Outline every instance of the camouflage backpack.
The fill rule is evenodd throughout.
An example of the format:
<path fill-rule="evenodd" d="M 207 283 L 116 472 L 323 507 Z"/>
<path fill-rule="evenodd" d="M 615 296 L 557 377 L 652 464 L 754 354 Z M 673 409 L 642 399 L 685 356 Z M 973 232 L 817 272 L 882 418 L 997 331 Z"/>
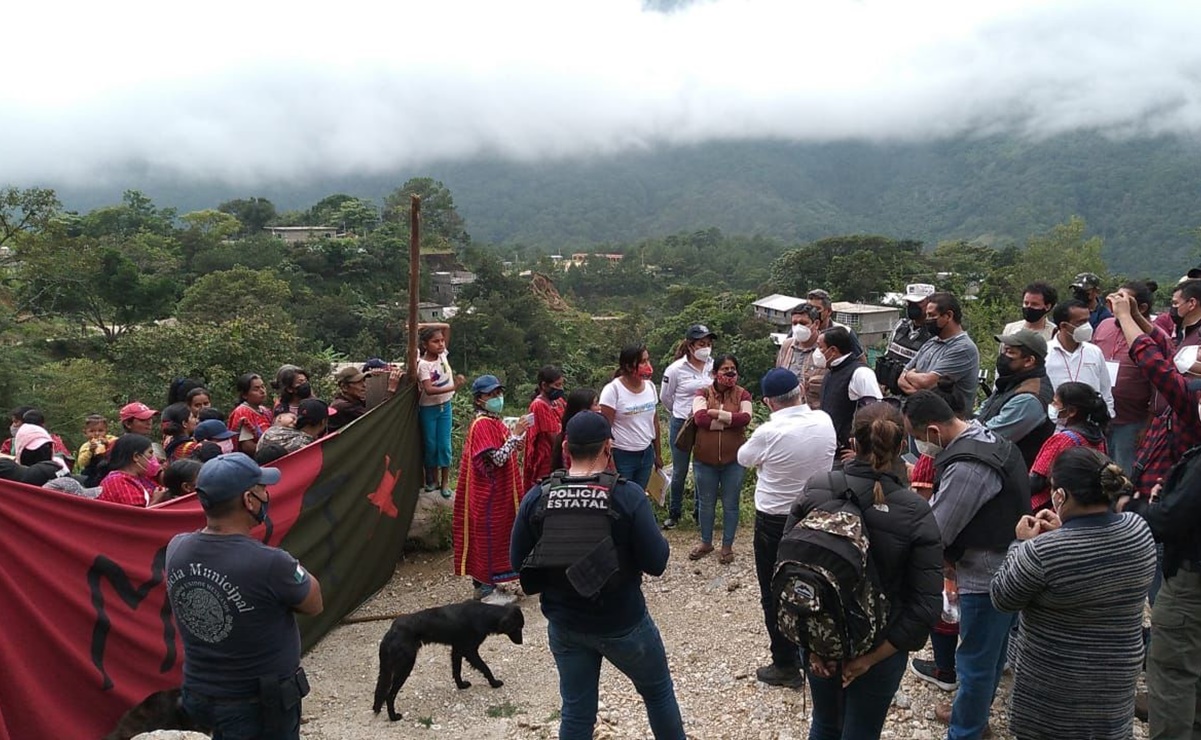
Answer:
<path fill-rule="evenodd" d="M 879 585 L 870 553 L 870 544 L 860 502 L 870 506 L 870 488 L 865 492 L 856 492 L 843 472 L 829 473 L 829 486 L 835 497 L 812 510 L 781 538 L 771 590 L 777 599 L 778 628 L 787 638 L 807 651 L 830 660 L 847 660 L 867 653 L 879 642 L 888 619 L 889 604 Z"/>

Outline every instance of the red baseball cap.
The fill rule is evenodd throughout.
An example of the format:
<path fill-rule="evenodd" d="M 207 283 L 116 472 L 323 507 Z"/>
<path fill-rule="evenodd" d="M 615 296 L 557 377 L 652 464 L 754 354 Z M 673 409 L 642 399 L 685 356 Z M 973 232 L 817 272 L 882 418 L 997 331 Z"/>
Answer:
<path fill-rule="evenodd" d="M 120 421 L 126 421 L 132 419 L 146 420 L 150 419 L 158 413 L 157 411 L 140 402 L 134 402 L 124 406 L 120 411 Z"/>

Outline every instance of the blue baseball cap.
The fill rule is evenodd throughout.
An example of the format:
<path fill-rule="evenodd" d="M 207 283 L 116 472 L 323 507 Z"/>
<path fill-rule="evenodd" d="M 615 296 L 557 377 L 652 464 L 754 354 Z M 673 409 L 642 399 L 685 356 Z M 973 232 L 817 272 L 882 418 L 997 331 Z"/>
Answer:
<path fill-rule="evenodd" d="M 221 454 L 205 463 L 197 476 L 196 484 L 197 492 L 203 506 L 208 506 L 237 498 L 258 484 L 271 485 L 280 482 L 282 472 L 275 468 L 262 468 L 243 452 Z"/>
<path fill-rule="evenodd" d="M 224 422 L 218 419 L 208 419 L 197 424 L 193 433 L 193 438 L 198 442 L 213 440 L 225 440 L 235 436 L 235 433 L 229 430 Z"/>
<path fill-rule="evenodd" d="M 490 393 L 499 388 L 503 388 L 501 381 L 494 375 L 487 374 L 479 377 L 474 380 L 472 384 L 472 391 L 473 395 L 478 395 Z"/>
<path fill-rule="evenodd" d="M 785 368 L 773 368 L 766 373 L 761 380 L 761 390 L 764 397 L 771 398 L 786 395 L 799 386 L 799 382 L 796 376 L 792 371 Z"/>
<path fill-rule="evenodd" d="M 573 416 L 566 425 L 565 436 L 572 444 L 581 445 L 594 444 L 611 438 L 611 426 L 604 416 L 594 411 L 582 411 Z"/>

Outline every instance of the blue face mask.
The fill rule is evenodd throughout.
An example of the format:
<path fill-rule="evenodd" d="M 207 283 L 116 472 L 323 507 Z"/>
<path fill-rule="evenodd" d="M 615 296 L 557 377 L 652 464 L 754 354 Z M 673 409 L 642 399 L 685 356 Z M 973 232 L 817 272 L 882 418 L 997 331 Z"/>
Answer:
<path fill-rule="evenodd" d="M 491 413 L 498 414 L 502 413 L 504 409 L 504 398 L 503 395 L 490 398 L 485 401 L 484 408 Z"/>

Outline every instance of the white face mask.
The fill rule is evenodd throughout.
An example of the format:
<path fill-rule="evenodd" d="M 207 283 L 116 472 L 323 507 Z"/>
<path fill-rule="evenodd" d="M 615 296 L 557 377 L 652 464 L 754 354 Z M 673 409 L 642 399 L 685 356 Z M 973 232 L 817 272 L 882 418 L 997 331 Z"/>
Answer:
<path fill-rule="evenodd" d="M 814 368 L 823 369 L 827 367 L 827 359 L 820 347 L 815 349 L 812 355 L 812 360 Z"/>
<path fill-rule="evenodd" d="M 1075 328 L 1072 334 L 1073 340 L 1078 343 L 1085 343 L 1091 341 L 1093 334 L 1093 328 L 1091 324 L 1087 322 Z"/>
<path fill-rule="evenodd" d="M 922 440 L 914 440 L 916 449 L 921 454 L 933 458 L 940 454 L 943 448 L 937 444 Z"/>
<path fill-rule="evenodd" d="M 1048 405 L 1048 418 L 1055 423 L 1058 419 L 1059 413 L 1059 409 L 1053 405 Z"/>
<path fill-rule="evenodd" d="M 812 330 L 807 326 L 800 324 L 792 326 L 792 334 L 795 341 L 802 343 L 807 342 L 812 336 Z"/>
<path fill-rule="evenodd" d="M 916 448 L 920 454 L 933 458 L 937 457 L 945 448 L 940 444 L 914 438 L 914 443 Z M 941 435 L 939 431 L 939 437 L 941 443 Z"/>
<path fill-rule="evenodd" d="M 1198 346 L 1187 346 L 1180 349 L 1174 357 L 1174 363 L 1177 370 L 1182 374 L 1189 374 L 1193 366 L 1197 362 Z"/>
<path fill-rule="evenodd" d="M 708 347 L 701 347 L 694 350 L 693 354 L 696 359 L 702 362 L 706 362 L 710 359 L 712 350 Z"/>

